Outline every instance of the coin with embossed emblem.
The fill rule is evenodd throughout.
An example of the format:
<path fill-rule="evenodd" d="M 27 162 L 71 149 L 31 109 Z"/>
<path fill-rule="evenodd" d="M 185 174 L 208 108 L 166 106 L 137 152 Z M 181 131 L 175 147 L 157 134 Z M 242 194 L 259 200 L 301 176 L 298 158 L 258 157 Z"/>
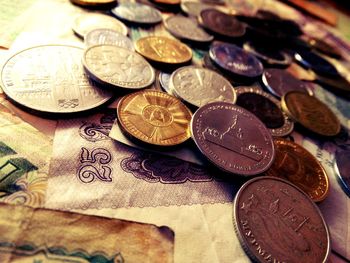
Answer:
<path fill-rule="evenodd" d="M 96 45 L 85 50 L 83 57 L 83 64 L 85 69 L 93 79 L 103 84 L 130 89 L 137 89 L 144 88 L 152 84 L 155 78 L 155 72 L 151 65 L 140 55 L 132 51 L 113 45 Z"/>
<path fill-rule="evenodd" d="M 199 20 L 203 27 L 213 33 L 226 37 L 234 38 L 241 37 L 245 34 L 246 30 L 246 26 L 241 22 L 236 19 L 235 16 L 226 14 L 216 9 L 204 9 L 200 14 L 200 18 Z"/>
<path fill-rule="evenodd" d="M 146 5 L 138 3 L 126 2 L 127 3 L 122 3 L 120 4 L 115 8 L 111 10 L 112 13 L 121 20 L 133 23 L 142 24 L 154 24 L 158 23 L 162 21 L 162 17 L 160 12 L 156 9 L 148 5 Z"/>
<path fill-rule="evenodd" d="M 319 135 L 324 136 L 335 136 L 340 132 L 341 126 L 339 121 L 335 114 L 329 109 L 329 107 L 313 96 L 308 95 L 307 93 L 296 91 L 291 91 L 284 95 L 281 101 L 282 109 L 293 119 L 309 130 Z"/>
<path fill-rule="evenodd" d="M 252 87 L 240 87 L 236 89 L 237 96 L 236 105 L 244 108 L 251 112 L 261 120 L 271 132 L 272 136 L 285 136 L 289 134 L 293 131 L 294 124 L 281 109 L 280 102 L 274 97 L 258 88 Z"/>
<path fill-rule="evenodd" d="M 177 40 L 166 37 L 158 36 L 149 36 L 138 39 L 135 45 L 136 51 L 148 59 L 155 62 L 174 64 L 182 64 L 188 62 L 192 59 L 192 50 L 186 45 Z"/>
<path fill-rule="evenodd" d="M 121 22 L 115 18 L 111 16 L 106 15 L 97 13 L 89 13 L 78 16 L 77 19 L 76 17 L 73 27 L 73 31 L 79 36 L 83 38 L 84 38 L 87 33 L 95 29 L 103 28 L 107 29 L 111 29 L 116 31 L 124 35 L 127 35 L 128 31 L 127 27 Z"/>
<path fill-rule="evenodd" d="M 327 262 L 331 248 L 329 231 L 326 223 L 319 209 L 304 192 L 287 181 L 276 177 L 265 176 L 255 178 L 250 180 L 243 185 L 235 196 L 233 207 L 233 220 L 236 233 L 241 245 L 249 257 L 255 262 L 283 262 L 296 263 L 303 262 L 314 263 Z"/>
<path fill-rule="evenodd" d="M 164 92 L 149 90 L 144 90 L 128 95 L 122 98 L 118 105 L 117 110 L 118 119 L 124 131 L 131 136 L 142 142 L 159 146 L 172 146 L 180 144 L 190 138 L 190 122 L 192 115 L 191 111 L 178 99 Z"/>
<path fill-rule="evenodd" d="M 274 138 L 275 152 L 275 159 L 270 169 L 265 172 L 266 175 L 279 177 L 287 180 L 301 189 L 315 202 L 319 202 L 325 199 L 329 191 L 329 181 L 325 170 L 315 157 L 303 147 L 291 141 L 280 138 Z"/>
<path fill-rule="evenodd" d="M 226 43 L 220 43 L 214 42 L 211 46 L 209 52 L 210 57 L 217 65 L 235 75 L 242 78 L 255 78 L 259 76 L 263 73 L 263 66 L 261 62 L 257 58 L 246 51 L 242 49 L 235 45 Z"/>
<path fill-rule="evenodd" d="M 227 80 L 219 74 L 214 71 L 200 67 L 190 66 L 186 66 L 178 69 L 172 73 L 169 84 L 170 84 L 170 89 L 175 96 L 180 98 L 186 102 L 197 107 L 200 107 L 211 102 L 218 101 L 223 101 L 233 103 L 236 101 L 236 93 L 233 87 L 228 80 Z"/>
<path fill-rule="evenodd" d="M 3 67 L 1 73 L 2 87 L 7 96 L 12 100 L 23 106 L 37 111 L 49 113 L 70 113 L 79 112 L 91 109 L 101 105 L 113 97 L 111 92 L 97 88 L 88 78 L 84 73 L 83 66 L 81 65 L 82 49 L 77 47 L 60 45 L 46 45 L 31 48 L 21 51 L 9 58 Z"/>
<path fill-rule="evenodd" d="M 114 30 L 108 29 L 95 29 L 86 34 L 84 38 L 85 45 L 88 47 L 96 45 L 106 44 L 109 45 L 114 45 L 134 51 L 134 47 L 133 43 L 130 38 L 129 38 Z"/>
<path fill-rule="evenodd" d="M 192 20 L 192 19 L 181 16 L 169 16 L 165 21 L 165 26 L 169 32 L 179 39 L 182 39 L 197 42 L 209 42 L 215 39 L 201 28 L 199 26 L 196 21 Z"/>
<path fill-rule="evenodd" d="M 191 129 L 192 137 L 201 152 L 215 165 L 225 171 L 235 174 L 246 176 L 252 176 L 266 171 L 272 164 L 274 157 L 274 147 L 271 134 L 266 127 L 258 118 L 248 111 L 231 103 L 223 102 L 213 102 L 198 109 L 193 116 L 191 124 Z"/>

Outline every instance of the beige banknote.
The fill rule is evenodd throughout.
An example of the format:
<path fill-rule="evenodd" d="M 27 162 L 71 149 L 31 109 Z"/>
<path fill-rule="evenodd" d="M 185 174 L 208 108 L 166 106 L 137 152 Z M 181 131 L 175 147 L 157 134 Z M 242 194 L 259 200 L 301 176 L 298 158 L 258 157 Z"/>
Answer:
<path fill-rule="evenodd" d="M 0 263 L 21 262 L 81 262 L 117 263 L 130 262 L 169 263 L 173 262 L 174 234 L 170 228 L 164 226 L 160 227 L 153 225 L 94 216 L 88 216 L 74 213 L 50 210 L 39 208 L 35 209 L 25 206 L 17 206 L 0 203 Z"/>

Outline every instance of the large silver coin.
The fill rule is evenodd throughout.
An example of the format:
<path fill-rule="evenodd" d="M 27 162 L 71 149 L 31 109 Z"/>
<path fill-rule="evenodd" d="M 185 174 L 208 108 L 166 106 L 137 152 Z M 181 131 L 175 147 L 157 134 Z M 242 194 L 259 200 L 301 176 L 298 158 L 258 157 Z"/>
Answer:
<path fill-rule="evenodd" d="M 2 68 L 1 77 L 3 90 L 9 98 L 22 105 L 31 109 L 43 112 L 54 113 L 69 113 L 78 112 L 94 108 L 106 102 L 112 97 L 112 93 L 95 87 L 89 80 L 85 74 L 81 62 L 81 58 L 84 51 L 80 48 L 71 46 L 57 45 L 46 45 L 31 48 L 21 51 L 9 58 Z"/>
<path fill-rule="evenodd" d="M 78 16 L 75 20 L 73 27 L 73 31 L 79 36 L 83 38 L 84 38 L 87 33 L 95 29 L 105 28 L 106 29 L 111 29 L 116 31 L 126 36 L 128 32 L 127 28 L 122 22 L 111 16 L 106 15 L 97 13 L 89 13 Z"/>
<path fill-rule="evenodd" d="M 209 42 L 213 40 L 215 38 L 207 33 L 201 28 L 199 26 L 194 20 L 181 16 L 169 16 L 165 21 L 165 26 L 168 31 L 176 37 L 182 39 L 189 40 L 197 42 Z"/>
<path fill-rule="evenodd" d="M 121 3 L 120 5 L 110 11 L 121 20 L 125 20 L 129 22 L 143 24 L 153 24 L 158 23 L 162 21 L 162 17 L 160 12 L 156 9 L 150 6 L 137 3 Z"/>
<path fill-rule="evenodd" d="M 146 87 L 152 84 L 155 78 L 155 73 L 152 67 L 141 55 L 126 49 L 112 45 L 96 45 L 98 46 L 93 46 L 85 50 L 83 57 L 83 64 L 85 69 L 93 79 L 103 84 L 130 89 L 138 89 Z"/>
<path fill-rule="evenodd" d="M 114 45 L 134 51 L 134 47 L 133 42 L 129 38 L 114 30 L 108 29 L 95 29 L 86 34 L 84 40 L 86 47 L 103 44 Z"/>
<path fill-rule="evenodd" d="M 232 103 L 235 103 L 236 99 L 236 93 L 233 87 L 228 80 L 227 80 L 219 74 L 211 70 L 193 66 L 186 66 L 179 69 L 172 73 L 170 80 L 170 88 L 174 95 L 195 106 L 200 107 L 205 105 L 211 102 L 220 101 Z"/>

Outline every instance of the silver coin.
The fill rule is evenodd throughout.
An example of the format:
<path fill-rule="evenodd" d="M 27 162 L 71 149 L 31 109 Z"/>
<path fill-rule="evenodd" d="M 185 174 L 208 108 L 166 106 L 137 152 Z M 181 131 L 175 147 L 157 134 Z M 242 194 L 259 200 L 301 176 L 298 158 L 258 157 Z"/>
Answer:
<path fill-rule="evenodd" d="M 181 1 L 181 8 L 183 12 L 190 16 L 192 16 L 199 17 L 199 16 L 201 12 L 202 11 L 206 9 L 211 9 L 214 7 L 200 2 L 188 1 Z"/>
<path fill-rule="evenodd" d="M 197 42 L 209 42 L 213 40 L 215 38 L 207 33 L 203 30 L 203 29 L 199 27 L 198 23 L 193 20 L 192 19 L 181 16 L 169 16 L 165 21 L 165 26 L 168 31 L 176 37 Z"/>
<path fill-rule="evenodd" d="M 84 40 L 86 47 L 88 47 L 96 45 L 106 44 L 111 45 L 115 45 L 129 50 L 134 51 L 134 46 L 132 40 L 127 37 L 114 30 L 108 29 L 95 29 L 86 34 Z"/>
<path fill-rule="evenodd" d="M 128 32 L 127 28 L 122 22 L 115 18 L 111 16 L 106 15 L 97 13 L 89 13 L 78 16 L 75 20 L 73 27 L 73 31 L 79 36 L 83 38 L 84 38 L 87 33 L 95 29 L 100 29 L 102 28 L 114 30 L 126 36 Z"/>
<path fill-rule="evenodd" d="M 172 94 L 169 84 L 170 80 L 171 74 L 166 73 L 162 72 L 160 72 L 159 75 L 159 79 L 161 86 L 163 90 L 170 94 Z"/>
<path fill-rule="evenodd" d="M 135 52 L 119 47 L 112 45 L 96 45 L 85 50 L 83 57 L 83 64 L 85 69 L 90 75 L 94 79 L 100 83 L 130 89 L 138 89 L 146 87 L 152 84 L 155 78 L 155 72 L 151 65 L 140 55 Z"/>
<path fill-rule="evenodd" d="M 125 20 L 133 23 L 146 24 L 153 24 L 158 23 L 162 21 L 162 17 L 160 12 L 156 9 L 150 6 L 137 3 L 133 3 L 129 2 L 131 3 L 121 3 L 120 5 L 110 11 L 115 15 L 115 16 L 122 20 Z"/>
<path fill-rule="evenodd" d="M 234 103 L 236 100 L 236 93 L 229 81 L 214 71 L 208 69 L 192 66 L 187 66 L 178 69 L 172 73 L 169 84 L 170 88 L 174 95 L 195 106 L 200 107 L 205 105 L 211 102 L 220 101 Z"/>
<path fill-rule="evenodd" d="M 96 107 L 108 101 L 112 96 L 111 92 L 97 88 L 89 79 L 85 74 L 81 62 L 81 58 L 84 51 L 80 48 L 71 46 L 57 45 L 46 45 L 31 48 L 21 51 L 9 58 L 2 68 L 1 77 L 3 89 L 7 96 L 21 105 L 37 111 L 52 113 L 70 113 L 88 110 Z"/>

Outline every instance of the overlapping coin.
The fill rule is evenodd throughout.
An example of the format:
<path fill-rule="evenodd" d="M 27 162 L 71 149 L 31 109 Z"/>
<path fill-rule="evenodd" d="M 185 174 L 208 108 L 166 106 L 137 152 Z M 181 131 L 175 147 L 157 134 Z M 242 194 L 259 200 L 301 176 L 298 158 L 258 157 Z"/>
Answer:
<path fill-rule="evenodd" d="M 281 109 L 280 101 L 269 94 L 265 92 L 260 89 L 252 87 L 240 87 L 236 89 L 237 96 L 236 105 L 244 108 L 252 113 L 260 119 L 266 126 L 270 131 L 273 136 L 285 136 L 289 134 L 293 131 L 294 124 Z"/>
<path fill-rule="evenodd" d="M 287 262 L 294 263 L 305 262 L 312 263 L 327 262 L 331 247 L 329 230 L 323 217 L 319 209 L 304 192 L 287 181 L 279 178 L 265 176 L 267 177 L 258 177 L 250 180 L 243 185 L 235 197 L 233 208 L 234 212 L 233 217 L 234 226 L 238 237 L 243 248 L 252 261 L 257 262 Z"/>
<path fill-rule="evenodd" d="M 149 37 L 144 37 L 137 40 L 135 44 L 135 48 L 138 53 L 150 60 L 156 62 L 160 63 L 177 64 L 181 64 L 189 62 L 192 58 L 192 50 L 186 45 L 177 40 L 166 37 L 158 36 L 147 36 Z"/>
<path fill-rule="evenodd" d="M 338 119 L 334 113 L 323 103 L 315 97 L 311 96 L 306 93 L 297 91 L 292 91 L 287 93 L 283 96 L 281 101 L 282 109 L 294 120 L 299 123 L 306 128 L 316 134 L 323 136 L 334 136 L 339 133 L 341 128 L 340 123 Z"/>
<path fill-rule="evenodd" d="M 233 87 L 228 80 L 227 80 L 219 74 L 211 70 L 199 67 L 191 66 L 181 67 L 172 73 L 169 84 L 171 92 L 176 96 L 188 103 L 197 107 L 200 107 L 211 102 L 217 101 L 221 101 L 233 103 L 236 101 L 236 93 Z"/>
<path fill-rule="evenodd" d="M 117 108 L 118 120 L 123 130 L 130 136 L 142 142 L 158 146 L 172 146 L 180 144 L 190 138 L 190 122 L 192 114 L 188 108 L 178 99 L 166 93 L 158 91 L 146 90 L 133 93 L 122 98 L 119 103 Z"/>
<path fill-rule="evenodd" d="M 83 50 L 77 47 L 60 45 L 46 45 L 31 48 L 21 51 L 9 58 L 2 68 L 1 77 L 3 90 L 10 99 L 21 105 L 39 112 L 54 113 L 74 113 L 92 109 L 103 104 L 113 97 L 111 92 L 97 88 L 88 78 L 84 73 L 83 67 L 81 63 L 81 58 L 83 54 Z"/>
<path fill-rule="evenodd" d="M 274 141 L 276 155 L 273 163 L 269 170 L 264 173 L 269 176 L 275 176 L 287 180 L 302 190 L 315 202 L 323 201 L 327 197 L 329 190 L 329 182 L 327 174 L 325 170 L 315 157 L 303 147 L 291 141 L 280 138 L 275 138 Z"/>
<path fill-rule="evenodd" d="M 169 86 L 171 85 L 169 85 L 171 74 L 169 74 L 164 72 L 160 72 L 159 75 L 159 80 L 160 84 L 164 91 L 168 93 L 169 94 L 171 94 L 172 93 Z"/>
<path fill-rule="evenodd" d="M 87 33 L 84 39 L 84 42 L 86 46 L 87 47 L 104 44 L 110 45 L 114 45 L 134 51 L 134 47 L 133 42 L 129 38 L 114 30 L 108 29 L 96 29 Z"/>
<path fill-rule="evenodd" d="M 198 109 L 193 116 L 191 124 L 191 129 L 192 137 L 201 152 L 214 164 L 221 169 L 230 173 L 246 176 L 252 176 L 266 171 L 272 164 L 274 157 L 274 147 L 271 134 L 262 122 L 250 112 L 242 108 L 231 103 L 221 102 L 213 102 Z"/>

